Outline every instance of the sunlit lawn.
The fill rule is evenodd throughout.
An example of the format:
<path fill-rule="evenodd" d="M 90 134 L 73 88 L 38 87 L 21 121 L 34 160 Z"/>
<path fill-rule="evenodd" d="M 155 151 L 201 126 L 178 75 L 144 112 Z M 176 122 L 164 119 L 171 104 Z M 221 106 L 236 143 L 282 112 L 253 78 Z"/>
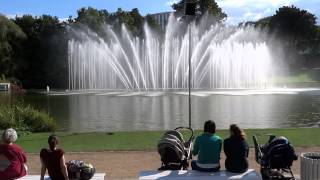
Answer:
<path fill-rule="evenodd" d="M 81 151 L 89 152 L 96 151 L 120 151 L 143 150 L 156 150 L 156 146 L 159 139 L 164 132 L 165 131 L 138 131 L 136 132 L 125 132 L 103 133 L 88 133 L 74 134 L 59 132 L 57 134 L 60 138 L 62 148 L 66 151 L 78 152 Z M 246 132 L 248 142 L 252 148 L 252 135 L 257 135 L 259 142 L 262 143 L 266 142 L 270 133 L 279 136 L 286 136 L 295 147 L 305 147 L 320 146 L 320 128 L 293 128 L 291 129 L 251 129 L 245 130 Z M 47 141 L 48 133 L 34 133 L 21 136 L 17 143 L 23 147 L 26 152 L 39 152 L 41 148 L 47 147 Z M 218 130 L 217 134 L 224 138 L 228 137 L 228 130 Z M 195 135 L 199 135 L 202 131 L 196 131 Z M 187 133 L 183 136 L 187 139 L 188 135 Z"/>

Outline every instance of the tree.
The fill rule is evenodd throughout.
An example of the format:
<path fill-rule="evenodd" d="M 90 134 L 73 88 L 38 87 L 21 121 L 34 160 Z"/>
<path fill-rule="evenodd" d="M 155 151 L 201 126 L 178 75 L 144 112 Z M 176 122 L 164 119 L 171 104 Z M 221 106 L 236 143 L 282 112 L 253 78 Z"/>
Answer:
<path fill-rule="evenodd" d="M 111 22 L 109 21 L 109 17 L 110 15 L 107 10 L 98 10 L 91 7 L 87 7 L 89 8 L 82 8 L 77 11 L 77 15 L 79 15 L 75 18 L 75 22 L 77 25 L 80 24 L 87 25 L 91 30 L 99 34 L 103 34 L 103 31 L 102 24 Z"/>
<path fill-rule="evenodd" d="M 148 13 L 145 17 L 145 19 L 146 23 L 150 26 L 149 27 L 153 29 L 153 31 L 158 33 L 159 34 L 163 34 L 163 30 L 160 26 L 155 20 L 154 17 L 153 17 L 149 14 Z"/>
<path fill-rule="evenodd" d="M 128 29 L 135 35 L 141 35 L 143 31 L 143 25 L 145 21 L 145 18 L 140 14 L 138 9 L 136 8 L 135 8 L 130 11 L 125 11 L 120 8 L 114 13 L 110 13 L 105 10 L 98 10 L 90 7 L 88 8 L 82 8 L 78 11 L 78 15 L 75 19 L 74 21 L 69 20 L 70 23 L 74 25 L 80 25 L 78 24 L 86 25 L 93 31 L 100 35 L 102 37 L 106 37 L 107 35 L 105 33 L 102 25 L 107 24 L 112 25 L 115 29 L 119 29 L 120 30 L 122 24 L 125 24 Z"/>
<path fill-rule="evenodd" d="M 17 63 L 21 57 L 22 56 L 19 56 L 21 51 L 20 42 L 26 37 L 22 30 L 13 21 L 8 19 L 4 16 L 0 14 L 0 77 L 1 79 L 6 78 L 10 78 L 14 77 L 14 74 L 17 68 Z"/>
<path fill-rule="evenodd" d="M 133 23 L 131 25 L 131 30 L 137 34 L 141 34 L 143 27 L 144 21 L 145 21 L 143 16 L 141 16 L 137 8 L 135 8 L 130 11 L 132 12 L 129 12 L 129 14 L 132 18 L 133 19 Z"/>
<path fill-rule="evenodd" d="M 287 62 L 292 66 L 298 67 L 303 66 L 304 62 L 303 61 L 305 55 L 312 51 L 313 47 L 316 47 L 313 45 L 316 37 L 317 26 L 316 25 L 316 18 L 314 14 L 312 14 L 305 10 L 300 9 L 294 6 L 286 6 L 279 8 L 276 12 L 276 14 L 271 17 L 269 24 L 270 34 L 273 34 L 277 39 L 282 41 L 282 44 L 284 48 L 285 52 L 288 52 L 287 58 Z"/>
<path fill-rule="evenodd" d="M 305 10 L 302 10 L 294 6 L 286 6 L 279 8 L 276 13 L 270 20 L 270 31 L 279 35 L 279 36 L 287 38 L 292 40 L 294 44 L 298 44 L 300 41 L 311 40 L 309 39 L 315 37 L 316 29 L 316 18 L 314 14 L 312 14 Z"/>
<path fill-rule="evenodd" d="M 255 22 L 249 21 L 251 22 L 246 22 L 245 25 L 255 25 L 253 26 L 258 27 L 264 29 L 268 29 L 270 26 L 270 22 L 272 18 L 272 16 L 267 16 L 269 17 L 265 17 Z M 242 25 L 242 23 L 239 24 Z"/>
<path fill-rule="evenodd" d="M 220 22 L 224 21 L 227 17 L 227 16 L 218 5 L 215 1 L 216 0 L 194 0 L 192 1 L 196 3 L 196 12 L 197 16 L 201 16 L 200 17 L 206 13 L 207 13 L 216 17 L 218 22 Z M 183 15 L 184 15 L 185 3 L 186 0 L 181 0 L 177 3 L 173 3 L 172 7 L 178 14 Z"/>
<path fill-rule="evenodd" d="M 66 87 L 67 79 L 68 75 L 67 70 L 67 41 L 65 23 L 60 22 L 58 18 L 47 15 L 43 15 L 39 17 L 34 17 L 30 15 L 23 15 L 25 16 L 15 18 L 16 25 L 17 23 L 27 36 L 27 39 L 22 43 L 23 49 L 23 62 L 19 64 L 19 70 L 16 74 L 16 77 L 21 80 L 24 87 L 29 88 L 43 88 L 48 85 L 54 88 L 61 88 Z"/>
<path fill-rule="evenodd" d="M 145 21 L 144 17 L 140 15 L 140 14 L 137 8 L 135 8 L 130 11 L 124 11 L 120 8 L 118 8 L 118 9 L 115 13 L 111 14 L 110 19 L 112 23 L 112 24 L 116 29 L 120 29 L 122 24 L 126 24 L 125 25 L 132 34 L 138 36 L 142 35 L 143 29 L 143 25 Z"/>

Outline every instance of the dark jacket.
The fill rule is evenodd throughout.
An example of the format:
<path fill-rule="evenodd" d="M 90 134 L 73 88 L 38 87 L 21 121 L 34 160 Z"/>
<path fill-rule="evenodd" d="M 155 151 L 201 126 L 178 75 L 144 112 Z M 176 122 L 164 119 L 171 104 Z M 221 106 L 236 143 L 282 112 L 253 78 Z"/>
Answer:
<path fill-rule="evenodd" d="M 226 169 L 231 172 L 236 173 L 240 173 L 244 172 L 248 169 L 249 163 L 248 165 L 248 160 L 247 158 L 249 153 L 249 149 L 248 145 L 246 141 L 240 138 L 236 137 L 231 137 L 229 138 L 224 140 L 224 151 L 226 156 L 225 165 Z"/>

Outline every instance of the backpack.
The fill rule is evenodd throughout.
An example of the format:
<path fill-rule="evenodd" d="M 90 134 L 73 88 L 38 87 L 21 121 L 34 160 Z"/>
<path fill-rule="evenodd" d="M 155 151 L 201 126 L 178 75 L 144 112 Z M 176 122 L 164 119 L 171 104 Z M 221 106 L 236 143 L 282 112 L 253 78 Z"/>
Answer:
<path fill-rule="evenodd" d="M 80 180 L 89 180 L 93 177 L 96 170 L 95 169 L 92 164 L 84 162 L 85 161 L 76 160 L 72 160 L 66 163 L 68 171 L 68 174 L 69 178 L 73 178 L 75 179 L 77 178 L 76 174 L 78 173 L 76 172 L 80 172 Z"/>

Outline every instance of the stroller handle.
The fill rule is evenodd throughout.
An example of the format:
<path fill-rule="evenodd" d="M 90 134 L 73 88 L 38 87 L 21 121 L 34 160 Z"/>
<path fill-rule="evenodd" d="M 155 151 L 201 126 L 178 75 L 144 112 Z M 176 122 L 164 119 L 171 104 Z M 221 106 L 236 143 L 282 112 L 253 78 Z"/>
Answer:
<path fill-rule="evenodd" d="M 184 129 L 187 130 L 191 131 L 191 135 L 188 141 L 190 142 L 191 141 L 194 139 L 194 130 L 193 129 L 189 127 L 185 127 L 181 126 L 182 127 L 178 127 L 173 130 L 178 130 L 176 131 Z"/>

